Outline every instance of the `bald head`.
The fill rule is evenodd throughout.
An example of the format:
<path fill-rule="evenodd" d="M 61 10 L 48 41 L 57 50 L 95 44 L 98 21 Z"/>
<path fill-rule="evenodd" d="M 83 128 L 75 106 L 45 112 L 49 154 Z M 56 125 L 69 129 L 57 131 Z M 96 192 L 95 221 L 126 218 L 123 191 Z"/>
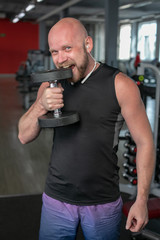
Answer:
<path fill-rule="evenodd" d="M 88 34 L 85 28 L 82 23 L 78 20 L 74 18 L 71 18 L 67 17 L 69 18 L 64 18 L 57 22 L 51 29 L 49 33 L 49 38 L 50 36 L 51 35 L 60 31 L 60 32 L 67 31 L 68 33 L 68 35 L 71 31 L 75 38 L 76 38 L 83 40 L 88 36 Z"/>

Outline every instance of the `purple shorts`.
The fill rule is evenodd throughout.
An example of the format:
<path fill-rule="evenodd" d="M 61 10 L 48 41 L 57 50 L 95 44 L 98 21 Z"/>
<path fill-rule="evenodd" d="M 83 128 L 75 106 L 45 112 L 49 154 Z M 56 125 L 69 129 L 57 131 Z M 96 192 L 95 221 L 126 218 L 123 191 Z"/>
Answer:
<path fill-rule="evenodd" d="M 122 201 L 121 197 L 116 201 L 111 203 L 87 206 L 81 206 L 73 205 L 56 200 L 48 196 L 44 192 L 43 197 L 43 201 L 41 217 L 41 222 L 39 236 L 39 240 L 76 240 L 77 229 L 80 222 L 81 226 L 85 240 L 119 240 L 121 218 L 122 210 Z"/>

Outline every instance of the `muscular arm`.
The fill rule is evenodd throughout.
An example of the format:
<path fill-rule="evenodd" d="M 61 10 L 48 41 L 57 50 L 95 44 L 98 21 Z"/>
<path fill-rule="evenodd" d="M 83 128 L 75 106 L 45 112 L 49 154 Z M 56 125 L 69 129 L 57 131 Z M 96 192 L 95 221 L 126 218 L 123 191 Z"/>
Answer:
<path fill-rule="evenodd" d="M 126 76 L 121 73 L 117 75 L 115 82 L 117 98 L 121 107 L 121 111 L 124 118 L 137 147 L 137 153 L 136 157 L 137 171 L 138 182 L 137 189 L 137 195 L 136 200 L 129 213 L 127 222 L 126 224 L 126 228 L 134 232 L 138 231 L 145 226 L 148 220 L 147 203 L 150 186 L 155 164 L 155 152 L 152 133 L 148 119 L 146 115 L 145 108 L 143 103 L 140 97 L 140 94 L 138 88 L 134 82 Z"/>
<path fill-rule="evenodd" d="M 63 97 L 62 93 L 63 89 L 62 90 L 61 86 L 58 88 L 48 88 L 49 84 L 48 82 L 43 82 L 38 91 L 37 98 L 35 102 L 24 115 L 20 118 L 18 126 L 19 133 L 18 136 L 19 139 L 22 144 L 25 144 L 32 141 L 36 138 L 37 138 L 41 130 L 38 124 L 38 118 L 43 115 L 47 113 L 49 111 L 51 111 L 57 108 L 62 108 L 63 106 Z"/>
<path fill-rule="evenodd" d="M 42 104 L 41 97 L 42 94 L 44 90 L 47 86 L 43 84 L 42 84 L 39 89 L 37 96 L 37 98 L 35 102 L 24 115 L 20 118 L 19 122 L 18 127 L 19 132 L 18 137 L 22 144 L 28 143 L 29 142 L 33 140 L 38 136 L 40 132 L 40 128 L 38 124 L 38 118 L 46 113 L 46 111 Z"/>

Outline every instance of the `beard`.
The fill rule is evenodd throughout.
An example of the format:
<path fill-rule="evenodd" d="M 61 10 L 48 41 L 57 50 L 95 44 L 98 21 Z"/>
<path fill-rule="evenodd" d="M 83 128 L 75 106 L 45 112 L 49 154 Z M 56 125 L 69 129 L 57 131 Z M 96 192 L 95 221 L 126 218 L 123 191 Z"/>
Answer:
<path fill-rule="evenodd" d="M 88 57 L 87 51 L 86 51 L 84 47 L 84 54 L 82 62 L 82 64 L 78 66 L 77 64 L 76 67 L 77 67 L 79 74 L 79 79 L 77 80 L 80 80 L 85 77 L 85 73 L 89 62 Z M 73 79 L 74 81 L 74 77 L 73 75 Z"/>
<path fill-rule="evenodd" d="M 67 79 L 72 82 L 77 82 L 83 78 L 85 77 L 85 73 L 89 62 L 88 55 L 88 54 L 85 47 L 83 47 L 83 58 L 80 59 L 81 63 L 78 63 L 78 59 L 75 63 L 75 61 L 68 61 L 62 64 L 58 64 L 58 69 L 68 67 L 66 66 L 70 66 L 71 70 L 73 65 L 75 69 L 76 68 L 78 73 L 76 74 L 73 73 L 73 75 L 71 79 Z"/>

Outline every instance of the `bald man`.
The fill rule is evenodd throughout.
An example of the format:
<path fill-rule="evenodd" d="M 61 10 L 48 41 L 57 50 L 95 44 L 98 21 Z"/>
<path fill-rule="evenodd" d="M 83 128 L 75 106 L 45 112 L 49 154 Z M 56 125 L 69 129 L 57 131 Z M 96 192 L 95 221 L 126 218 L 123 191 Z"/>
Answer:
<path fill-rule="evenodd" d="M 30 108 L 21 118 L 19 122 L 19 133 L 18 137 L 23 144 L 30 142 L 37 138 L 41 130 L 38 124 L 38 118 L 50 111 L 59 108 L 66 110 L 75 110 L 79 112 L 80 116 L 80 122 L 71 125 L 60 127 L 54 129 L 54 137 L 52 151 L 45 188 L 43 195 L 43 201 L 39 239 L 44 240 L 75 239 L 78 225 L 80 223 L 86 240 L 118 240 L 121 220 L 122 202 L 119 189 L 119 181 L 117 161 L 118 137 L 122 125 L 125 120 L 133 138 L 137 146 L 137 168 L 138 178 L 137 195 L 136 200 L 129 213 L 126 225 L 126 229 L 136 232 L 142 229 L 148 221 L 147 202 L 152 175 L 154 167 L 154 147 L 151 129 L 146 115 L 144 106 L 141 100 L 139 91 L 135 83 L 129 78 L 118 70 L 105 64 L 99 63 L 92 57 L 91 53 L 93 46 L 93 41 L 82 24 L 77 20 L 73 18 L 63 18 L 51 28 L 48 37 L 49 48 L 54 63 L 57 68 L 71 68 L 73 73 L 73 77 L 67 81 L 62 81 L 58 88 L 48 88 L 49 84 L 45 82 L 40 86 L 35 103 Z"/>

